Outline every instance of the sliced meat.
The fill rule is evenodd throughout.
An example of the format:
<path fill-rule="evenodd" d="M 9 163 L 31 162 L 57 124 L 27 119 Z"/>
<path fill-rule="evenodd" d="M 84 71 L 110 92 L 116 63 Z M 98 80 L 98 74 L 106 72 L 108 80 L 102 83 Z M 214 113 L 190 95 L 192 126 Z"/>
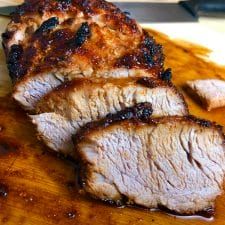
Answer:
<path fill-rule="evenodd" d="M 54 112 L 78 123 L 84 120 L 88 122 L 102 118 L 109 113 L 115 113 L 127 107 L 131 107 L 135 104 L 143 102 L 148 102 L 152 104 L 154 116 L 181 115 L 187 115 L 188 112 L 186 104 L 183 97 L 171 83 L 156 79 L 146 78 L 107 79 L 76 79 L 71 82 L 68 82 L 60 86 L 41 99 L 36 108 L 36 113 L 50 112 Z"/>
<path fill-rule="evenodd" d="M 101 199 L 105 201 L 109 201 L 120 202 L 127 204 L 135 204 L 150 208 L 155 208 L 162 207 L 183 214 L 191 214 L 214 206 L 214 202 L 216 197 L 221 194 L 225 168 L 225 151 L 224 138 L 221 127 L 217 126 L 210 122 L 196 119 L 192 117 L 167 117 L 149 120 L 137 118 L 120 121 L 121 115 L 120 116 L 87 125 L 73 138 L 76 145 L 76 150 L 82 162 L 82 175 L 83 187 L 85 191 L 95 198 Z M 138 117 L 142 114 L 137 113 Z M 124 202 L 123 199 L 128 199 Z"/>
<path fill-rule="evenodd" d="M 200 100 L 204 107 L 209 111 L 215 108 L 221 107 L 225 106 L 225 81 L 221 80 L 213 79 L 206 79 L 204 80 L 199 80 L 189 81 L 187 82 L 188 90 L 192 96 L 193 95 L 196 98 Z"/>
<path fill-rule="evenodd" d="M 132 107 L 136 104 L 146 102 L 151 103 L 153 111 L 153 117 L 173 115 L 188 115 L 188 110 L 183 98 L 172 84 L 164 81 L 147 78 L 128 78 L 126 79 L 112 79 L 102 80 L 104 79 L 87 80 L 81 79 L 72 81 L 61 86 L 47 95 L 38 103 L 36 111 L 39 115 L 32 116 L 34 122 L 37 126 L 38 133 L 43 139 L 47 145 L 57 151 L 63 152 L 67 154 L 69 149 L 72 153 L 74 148 L 70 148 L 71 144 L 71 136 L 82 126 L 89 122 L 98 120 L 103 118 L 110 113 L 115 113 L 128 107 Z M 68 125 L 64 125 L 67 121 Z M 68 128 L 67 132 L 64 131 Z"/>
<path fill-rule="evenodd" d="M 42 140 L 43 140 L 46 145 L 53 150 L 60 152 L 66 155 L 69 155 L 73 157 L 75 156 L 73 151 L 74 147 L 73 143 L 72 142 L 72 134 L 80 127 L 75 127 L 66 119 L 62 116 L 58 114 L 54 113 L 42 113 L 44 114 L 36 115 L 31 115 L 32 122 L 37 126 L 38 135 L 36 136 Z"/>
<path fill-rule="evenodd" d="M 139 76 L 159 77 L 163 69 L 163 63 L 164 59 L 161 48 L 148 33 L 141 29 L 139 25 L 132 19 L 113 5 L 102 0 L 90 0 L 54 1 L 44 0 L 31 1 L 27 0 L 23 5 L 19 6 L 15 13 L 14 13 L 5 33 L 3 35 L 3 45 L 5 50 L 9 72 L 10 75 L 15 84 L 13 96 L 25 108 L 29 110 L 33 110 L 38 100 L 45 94 L 65 81 L 81 77 L 104 77 L 102 78 L 114 77 L 114 78 Z"/>

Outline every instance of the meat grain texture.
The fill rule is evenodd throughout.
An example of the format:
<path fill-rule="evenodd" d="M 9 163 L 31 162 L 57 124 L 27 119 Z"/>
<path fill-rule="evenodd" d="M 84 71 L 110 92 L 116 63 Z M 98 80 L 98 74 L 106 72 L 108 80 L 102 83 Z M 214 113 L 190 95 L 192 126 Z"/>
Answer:
<path fill-rule="evenodd" d="M 153 111 L 152 117 L 158 117 L 172 115 L 178 115 L 182 116 L 188 114 L 188 109 L 182 96 L 171 83 L 160 80 L 148 78 L 143 78 L 106 79 L 83 80 L 85 79 L 76 79 L 61 86 L 47 95 L 43 97 L 37 105 L 36 110 L 39 114 L 31 116 L 33 123 L 36 124 L 39 135 L 45 142 L 48 146 L 56 151 L 66 154 L 73 155 L 74 149 L 72 142 L 72 135 L 76 133 L 82 126 L 89 122 L 98 120 L 103 118 L 110 113 L 115 113 L 129 107 L 131 107 L 139 103 L 147 102 L 151 104 Z"/>
<path fill-rule="evenodd" d="M 221 128 L 210 122 L 196 119 L 192 117 L 165 117 L 156 119 L 142 120 L 133 117 L 123 121 L 119 121 L 115 119 L 109 119 L 93 124 L 89 124 L 74 138 L 78 152 L 81 158 L 83 167 L 82 177 L 84 189 L 93 197 L 107 201 L 112 200 L 117 203 L 136 204 L 146 207 L 153 208 L 163 207 L 181 214 L 192 214 L 214 206 L 215 199 L 221 192 L 224 178 L 225 166 L 224 162 L 225 158 L 225 152 L 224 137 Z M 124 196 L 127 200 L 124 202 Z"/>
<path fill-rule="evenodd" d="M 124 198 L 128 199 L 127 204 L 136 204 L 150 208 L 156 208 L 162 206 L 180 213 L 191 214 L 213 206 L 215 198 L 221 193 L 225 170 L 224 139 L 221 128 L 211 122 L 199 120 L 188 116 L 188 109 L 183 97 L 171 83 L 171 69 L 164 69 L 164 57 L 161 46 L 144 30 L 133 20 L 111 3 L 100 0 L 42 0 L 26 0 L 24 4 L 18 7 L 2 37 L 9 73 L 14 85 L 13 98 L 21 104 L 23 108 L 29 111 L 33 122 L 37 125 L 38 135 L 48 146 L 57 151 L 80 159 L 83 171 L 81 175 L 84 182 L 84 188 L 92 197 L 118 202 L 123 202 Z M 73 144 L 71 136 L 76 133 Z"/>
<path fill-rule="evenodd" d="M 225 82 L 224 80 L 210 79 L 206 79 L 204 80 L 198 80 L 188 81 L 187 83 L 188 91 L 194 96 L 198 98 L 205 108 L 209 111 L 215 108 L 221 107 L 225 107 Z"/>

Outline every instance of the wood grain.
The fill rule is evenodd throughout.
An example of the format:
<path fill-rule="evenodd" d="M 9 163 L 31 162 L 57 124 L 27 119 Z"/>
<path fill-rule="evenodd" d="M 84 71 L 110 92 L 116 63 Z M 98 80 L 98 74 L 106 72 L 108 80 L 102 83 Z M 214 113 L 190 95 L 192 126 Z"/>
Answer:
<path fill-rule="evenodd" d="M 63 225 L 68 224 L 97 225 L 101 224 L 110 225 L 147 225 L 151 224 L 156 225 L 202 225 L 210 223 L 200 218 L 184 219 L 169 215 L 159 211 L 153 212 L 147 210 L 135 208 L 117 208 L 98 201 L 93 200 L 84 195 L 77 187 L 76 164 L 70 160 L 57 157 L 54 153 L 49 153 L 47 148 L 35 137 L 35 130 L 25 113 L 12 100 L 10 96 L 0 97 L 0 224 L 17 225 L 51 225 L 56 224 Z M 172 41 L 167 37 L 154 31 L 150 31 L 164 47 L 166 56 L 166 66 L 173 68 L 173 82 L 182 90 L 186 80 L 201 78 L 221 78 L 225 79 L 225 68 L 205 61 L 197 56 L 204 56 L 208 53 L 207 49 L 184 42 L 176 42 Z M 225 108 L 218 109 L 208 113 L 184 93 L 190 109 L 191 113 L 204 118 L 214 120 L 222 125 L 225 125 Z M 1 95 L 11 92 L 10 81 L 8 77 L 4 59 L 4 55 L 2 49 L 0 51 L 0 91 Z M 209 224 L 220 225 L 224 224 L 225 218 L 225 195 L 221 195 L 217 200 L 216 207 L 216 214 L 214 220 Z M 4 27 L 8 20 L 4 20 L 0 25 Z"/>

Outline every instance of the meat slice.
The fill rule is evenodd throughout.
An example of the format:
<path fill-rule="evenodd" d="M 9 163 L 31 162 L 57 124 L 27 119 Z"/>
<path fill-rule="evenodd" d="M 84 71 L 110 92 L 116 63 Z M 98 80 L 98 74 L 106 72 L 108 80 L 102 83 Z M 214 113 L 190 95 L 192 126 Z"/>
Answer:
<path fill-rule="evenodd" d="M 182 96 L 171 83 L 159 80 L 147 78 L 127 78 L 125 79 L 109 79 L 105 80 L 101 79 L 90 80 L 78 79 L 74 80 L 61 86 L 44 97 L 40 101 L 37 105 L 36 111 L 41 114 L 32 116 L 33 122 L 37 125 L 37 129 L 39 134 L 48 146 L 55 150 L 68 154 L 73 152 L 71 137 L 82 126 L 89 122 L 98 120 L 103 118 L 110 113 L 115 113 L 128 107 L 132 107 L 136 104 L 146 102 L 151 103 L 153 111 L 153 117 L 173 115 L 178 115 L 182 116 L 188 114 L 188 109 Z"/>
<path fill-rule="evenodd" d="M 42 98 L 37 105 L 36 110 L 37 113 L 50 112 L 55 112 L 71 120 L 74 120 L 78 123 L 83 120 L 88 122 L 102 118 L 109 113 L 115 113 L 127 107 L 131 107 L 135 104 L 143 102 L 148 102 L 152 104 L 154 116 L 181 115 L 187 115 L 188 111 L 187 106 L 183 97 L 175 87 L 169 82 L 146 77 L 142 78 L 109 79 L 76 79 L 70 82 L 68 82 L 60 86 Z"/>
<path fill-rule="evenodd" d="M 109 118 L 96 123 L 89 124 L 84 128 L 73 138 L 76 145 L 76 150 L 82 162 L 82 178 L 84 190 L 95 198 L 128 204 L 135 204 L 150 208 L 155 208 L 162 207 L 183 214 L 192 214 L 214 206 L 214 202 L 216 197 L 221 194 L 225 170 L 225 151 L 224 138 L 221 127 L 207 121 L 196 119 L 193 117 L 167 117 L 149 120 L 145 118 L 130 118 L 120 122 L 121 114 L 119 117 Z M 143 115 L 137 113 L 136 116 Z M 125 203 L 123 199 L 127 199 Z"/>
<path fill-rule="evenodd" d="M 200 100 L 204 107 L 209 111 L 215 108 L 221 107 L 225 106 L 225 81 L 221 80 L 213 79 L 207 79 L 203 80 L 198 80 L 188 81 L 187 84 L 189 93 Z"/>
<path fill-rule="evenodd" d="M 161 46 L 155 42 L 153 38 L 145 31 L 133 20 L 111 3 L 106 2 L 103 0 L 86 0 L 58 1 L 40 0 L 32 1 L 28 0 L 15 11 L 5 33 L 2 35 L 3 39 L 3 45 L 5 50 L 9 72 L 14 84 L 14 91 L 13 96 L 26 110 L 33 110 L 35 105 L 42 96 L 64 82 L 76 78 L 100 77 L 104 78 L 137 77 L 143 76 L 158 77 L 163 71 L 163 63 L 164 59 Z"/>

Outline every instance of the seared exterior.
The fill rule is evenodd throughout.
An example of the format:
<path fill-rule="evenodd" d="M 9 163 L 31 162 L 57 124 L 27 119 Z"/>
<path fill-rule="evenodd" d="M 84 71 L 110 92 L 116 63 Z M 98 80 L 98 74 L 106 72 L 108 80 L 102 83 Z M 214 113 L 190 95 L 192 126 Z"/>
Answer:
<path fill-rule="evenodd" d="M 188 110 L 183 98 L 176 89 L 170 82 L 155 79 L 145 78 L 104 79 L 76 79 L 59 87 L 41 99 L 37 106 L 36 112 L 40 114 L 32 116 L 32 121 L 36 124 L 39 137 L 41 137 L 47 145 L 56 151 L 72 155 L 74 152 L 74 147 L 72 147 L 72 141 L 71 136 L 77 132 L 82 126 L 89 122 L 98 120 L 103 118 L 110 113 L 115 113 L 128 107 L 131 107 L 139 103 L 147 102 L 152 105 L 153 112 L 152 116 L 155 117 L 173 115 L 178 115 L 182 116 L 188 114 Z"/>
<path fill-rule="evenodd" d="M 143 30 L 139 26 L 135 21 L 122 12 L 111 3 L 106 2 L 102 0 L 73 0 L 69 1 L 61 0 L 57 1 L 49 0 L 27 0 L 23 5 L 19 6 L 15 13 L 14 13 L 6 31 L 2 36 L 10 76 L 15 83 L 14 98 L 22 104 L 26 109 L 33 110 L 38 99 L 66 80 L 70 80 L 76 77 L 113 77 L 146 76 L 159 77 L 163 69 L 163 59 L 162 48 Z"/>
<path fill-rule="evenodd" d="M 181 214 L 192 214 L 213 207 L 216 197 L 222 193 L 222 189 L 225 170 L 224 159 L 225 161 L 225 151 L 224 138 L 221 127 L 204 120 L 199 120 L 192 117 L 167 117 L 156 119 L 147 119 L 142 117 L 138 114 L 134 117 L 129 116 L 124 121 L 125 116 L 120 115 L 105 119 L 99 122 L 89 124 L 84 128 L 74 138 L 77 152 L 81 158 L 83 187 L 92 197 L 108 201 L 125 204 L 135 204 L 150 208 L 166 208 Z"/>
<path fill-rule="evenodd" d="M 9 73 L 14 85 L 13 97 L 26 109 L 37 114 L 29 116 L 37 127 L 38 135 L 49 147 L 61 153 L 72 156 L 80 161 L 82 171 L 81 178 L 85 191 L 95 198 L 122 204 L 135 204 L 149 208 L 166 208 L 181 214 L 191 214 L 213 207 L 216 197 L 221 194 L 225 171 L 225 140 L 221 127 L 211 122 L 197 119 L 188 115 L 188 109 L 183 97 L 171 83 L 171 69 L 164 70 L 164 58 L 161 46 L 144 30 L 132 19 L 113 5 L 102 0 L 26 0 L 24 4 L 18 7 L 2 37 Z"/>

